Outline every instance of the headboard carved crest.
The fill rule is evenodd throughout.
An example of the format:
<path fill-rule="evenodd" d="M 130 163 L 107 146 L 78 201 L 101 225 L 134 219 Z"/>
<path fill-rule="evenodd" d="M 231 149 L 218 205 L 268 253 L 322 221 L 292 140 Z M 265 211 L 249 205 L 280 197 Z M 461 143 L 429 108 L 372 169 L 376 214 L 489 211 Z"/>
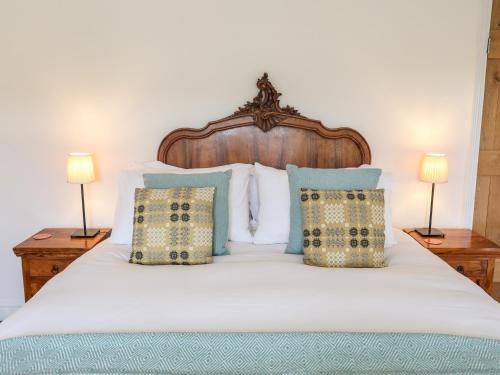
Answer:
<path fill-rule="evenodd" d="M 262 77 L 256 81 L 259 92 L 250 103 L 250 100 L 242 107 L 237 108 L 239 109 L 233 115 L 252 115 L 255 121 L 255 125 L 265 132 L 266 132 L 273 128 L 290 115 L 301 117 L 299 111 L 288 105 L 282 109 L 279 102 L 279 98 L 282 94 L 278 93 L 268 78 L 268 74 L 264 73 Z"/>
<path fill-rule="evenodd" d="M 256 97 L 229 116 L 209 123 L 204 128 L 178 128 L 167 135 L 160 144 L 158 151 L 158 161 L 184 168 L 196 168 L 211 167 L 235 163 L 251 163 L 258 162 L 265 165 L 283 169 L 290 163 L 303 167 L 326 168 L 337 168 L 354 167 L 371 163 L 371 152 L 368 144 L 362 135 L 355 130 L 347 127 L 337 128 L 327 128 L 319 121 L 308 118 L 300 114 L 298 110 L 290 106 L 281 107 L 279 101 L 280 93 L 273 87 L 266 72 L 256 83 L 259 91 Z"/>

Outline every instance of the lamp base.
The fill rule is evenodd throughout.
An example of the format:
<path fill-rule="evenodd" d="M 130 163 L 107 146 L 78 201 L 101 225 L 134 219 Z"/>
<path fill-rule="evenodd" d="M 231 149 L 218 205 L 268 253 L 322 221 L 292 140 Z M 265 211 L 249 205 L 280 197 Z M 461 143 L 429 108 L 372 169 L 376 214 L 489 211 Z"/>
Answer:
<path fill-rule="evenodd" d="M 79 229 L 81 230 L 77 230 L 71 234 L 71 238 L 93 238 L 99 234 L 100 230 L 98 229 L 87 229 L 86 234 L 85 234 L 83 229 Z"/>
<path fill-rule="evenodd" d="M 433 228 L 432 227 L 429 233 L 429 228 L 415 228 L 415 231 L 421 235 L 423 237 L 445 237 L 444 233 L 437 229 Z"/>

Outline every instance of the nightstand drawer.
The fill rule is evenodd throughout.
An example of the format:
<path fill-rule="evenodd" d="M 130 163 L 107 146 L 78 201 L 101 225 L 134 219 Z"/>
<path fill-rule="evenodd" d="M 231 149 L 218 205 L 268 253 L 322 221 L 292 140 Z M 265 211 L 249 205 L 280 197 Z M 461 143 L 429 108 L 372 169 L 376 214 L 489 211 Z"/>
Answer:
<path fill-rule="evenodd" d="M 35 277 L 40 277 L 38 276 L 47 277 L 51 277 L 56 275 L 61 272 L 70 264 L 72 260 L 62 259 L 29 259 L 29 270 L 30 276 Z"/>
<path fill-rule="evenodd" d="M 471 277 L 470 279 L 482 288 L 485 289 L 488 287 L 488 279 L 486 278 L 475 278 Z"/>
<path fill-rule="evenodd" d="M 38 292 L 45 284 L 47 282 L 51 279 L 49 278 L 44 278 L 38 277 L 34 279 L 31 279 L 29 284 L 30 286 L 30 292 L 31 296 L 32 296 Z"/>
<path fill-rule="evenodd" d="M 488 260 L 467 261 L 451 260 L 445 260 L 448 264 L 460 273 L 474 280 L 478 278 L 486 278 L 487 274 Z"/>

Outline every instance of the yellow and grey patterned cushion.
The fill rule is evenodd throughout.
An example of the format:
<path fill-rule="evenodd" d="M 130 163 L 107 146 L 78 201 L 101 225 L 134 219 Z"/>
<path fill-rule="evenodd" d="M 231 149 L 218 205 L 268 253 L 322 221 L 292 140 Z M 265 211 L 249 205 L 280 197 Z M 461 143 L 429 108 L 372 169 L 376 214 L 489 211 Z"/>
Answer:
<path fill-rule="evenodd" d="M 350 191 L 301 189 L 301 203 L 304 237 L 304 264 L 327 267 L 384 267 L 384 190 L 354 190 Z"/>
<path fill-rule="evenodd" d="M 213 207 L 214 187 L 181 187 L 166 189 L 136 189 L 135 194 L 134 222 L 132 248 L 130 263 L 153 265 L 160 264 L 180 264 L 187 265 L 212 263 Z"/>

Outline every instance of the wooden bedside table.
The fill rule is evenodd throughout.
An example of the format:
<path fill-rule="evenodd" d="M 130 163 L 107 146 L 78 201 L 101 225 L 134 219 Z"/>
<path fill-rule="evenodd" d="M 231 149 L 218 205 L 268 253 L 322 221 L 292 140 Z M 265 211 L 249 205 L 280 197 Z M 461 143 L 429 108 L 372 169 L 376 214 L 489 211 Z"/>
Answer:
<path fill-rule="evenodd" d="M 437 255 L 451 266 L 464 275 L 472 280 L 484 289 L 487 293 L 491 294 L 492 290 L 495 263 L 495 259 L 500 258 L 500 247 L 494 243 L 490 241 L 469 229 L 439 229 L 445 234 L 445 238 L 435 238 L 440 239 L 444 242 L 439 245 L 432 245 L 424 242 L 425 238 L 421 236 L 412 229 L 403 229 L 406 232 L 423 246 Z"/>
<path fill-rule="evenodd" d="M 27 301 L 49 280 L 54 276 L 61 272 L 72 262 L 87 251 L 91 249 L 100 242 L 109 237 L 111 229 L 107 228 L 101 229 L 100 233 L 94 238 L 80 239 L 74 239 L 69 236 L 77 229 L 71 228 L 47 228 L 37 233 L 50 233 L 53 237 L 42 240 L 36 240 L 31 237 L 22 242 L 13 249 L 14 253 L 22 258 L 22 263 L 24 287 L 25 301 Z"/>

